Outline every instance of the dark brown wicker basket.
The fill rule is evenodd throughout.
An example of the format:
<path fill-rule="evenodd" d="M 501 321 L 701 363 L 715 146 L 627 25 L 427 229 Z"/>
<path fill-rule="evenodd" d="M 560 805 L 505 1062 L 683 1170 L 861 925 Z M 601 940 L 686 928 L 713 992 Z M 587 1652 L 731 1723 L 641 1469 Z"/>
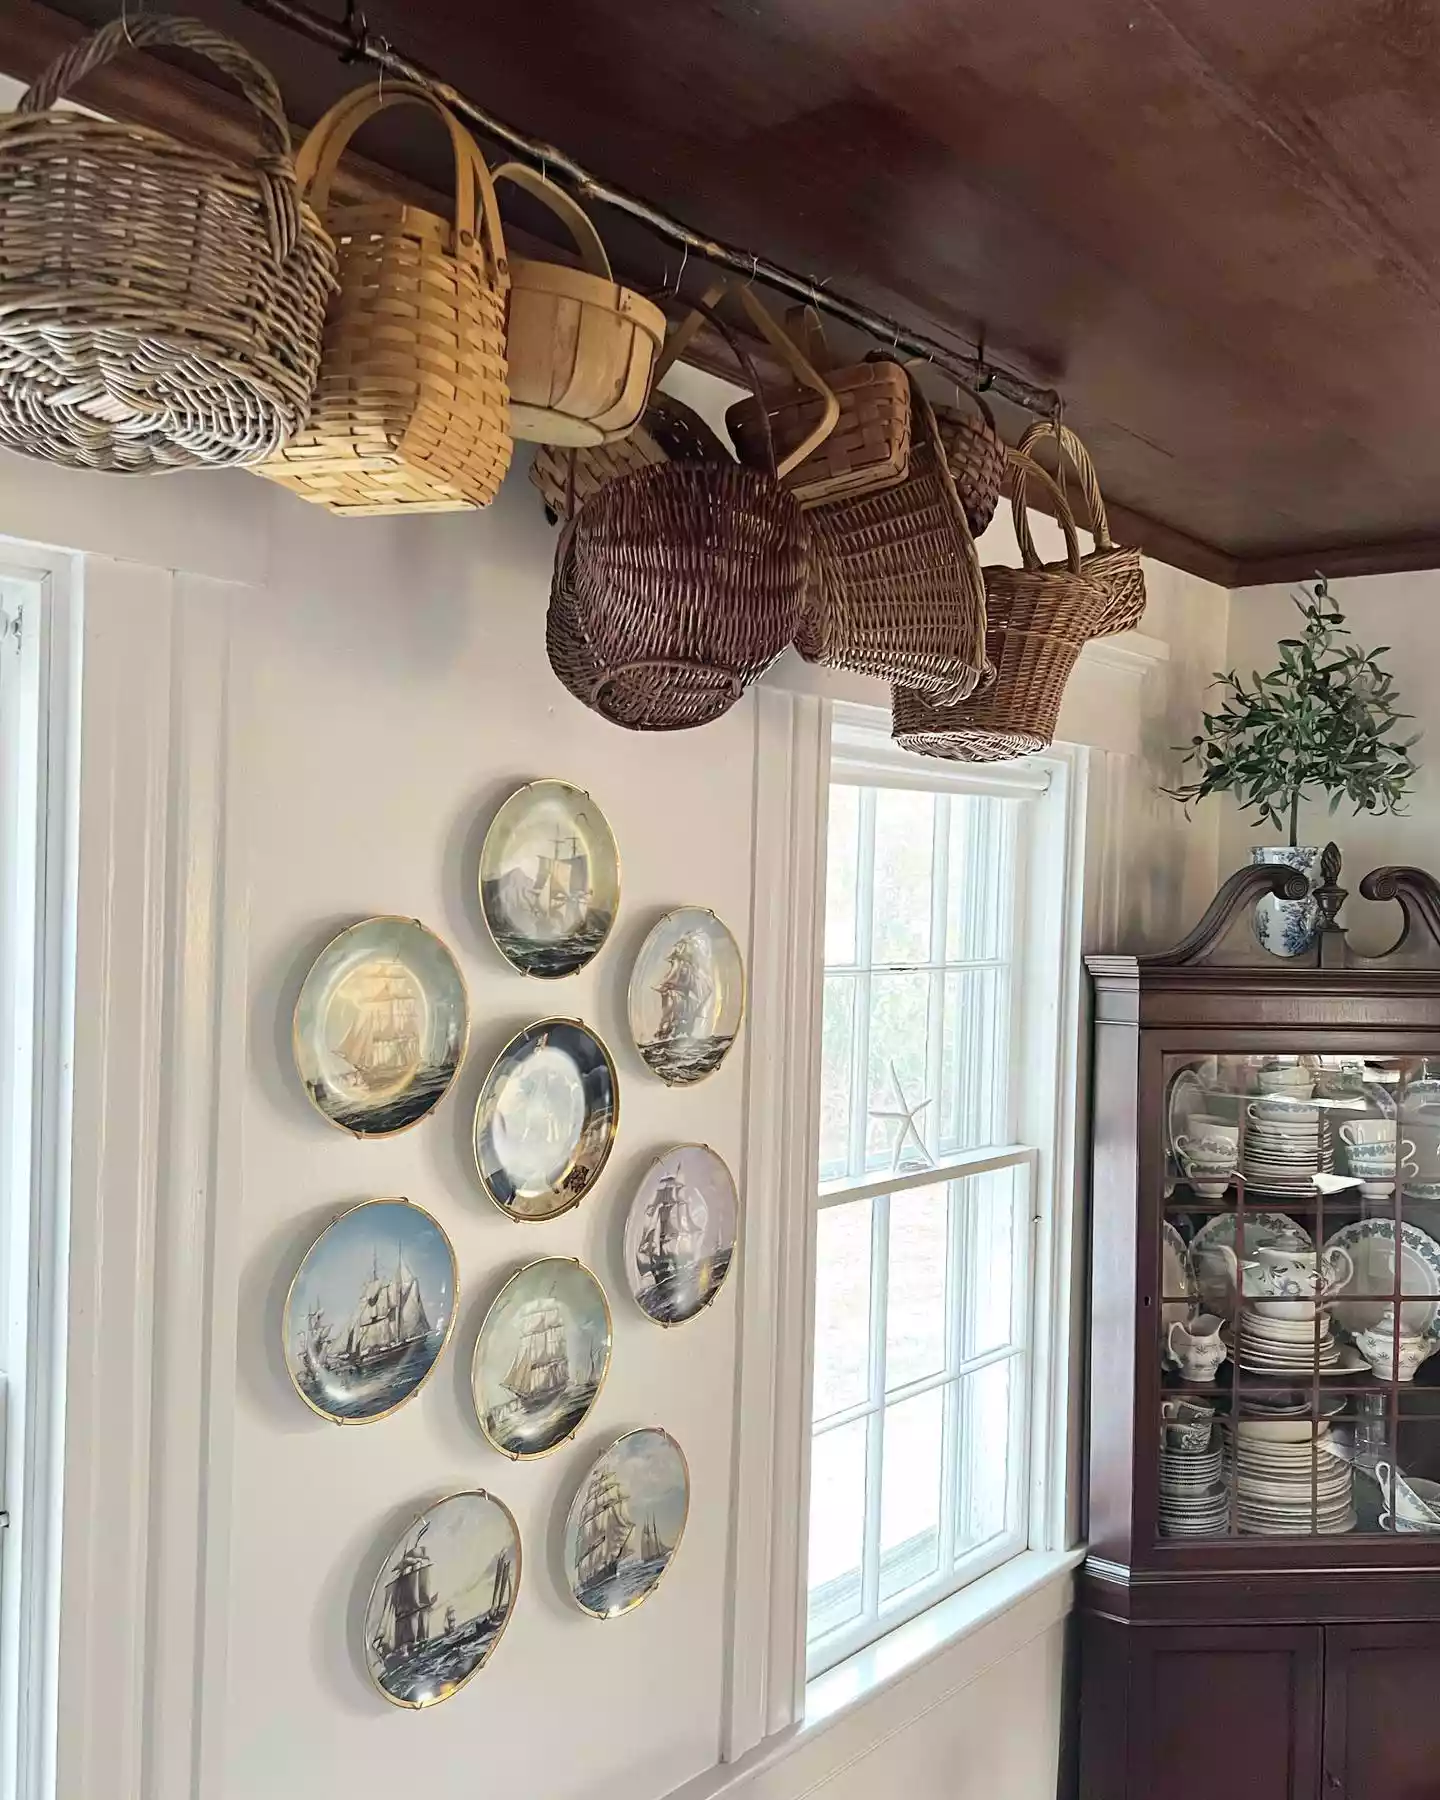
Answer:
<path fill-rule="evenodd" d="M 1057 442 L 1057 463 L 1062 472 L 1067 458 L 1076 471 L 1085 501 L 1089 524 L 1095 540 L 1095 549 L 1081 559 L 1083 572 L 1110 595 L 1110 607 L 1096 636 L 1109 636 L 1136 627 L 1144 613 L 1147 597 L 1140 550 L 1115 545 L 1110 535 L 1107 513 L 1094 464 L 1078 435 L 1062 424 L 1037 422 L 1026 431 L 1017 449 L 1033 460 L 1042 441 Z M 1017 532 L 1023 549 L 1029 530 L 1024 505 L 1026 475 L 1023 466 L 1017 469 L 1015 480 L 1018 499 Z"/>
<path fill-rule="evenodd" d="M 1027 533 L 1022 543 L 1023 568 L 987 567 L 985 573 L 988 611 L 987 654 L 995 669 L 995 679 L 986 689 L 955 707 L 938 706 L 930 696 L 897 684 L 892 695 L 892 736 L 904 748 L 925 755 L 966 762 L 992 762 L 1040 750 L 1052 742 L 1065 687 L 1078 656 L 1106 615 L 1110 596 L 1083 572 L 1074 522 L 1062 493 L 1044 469 L 1011 453 L 1023 472 L 1048 484 L 1053 489 L 1057 517 L 1066 536 L 1067 558 L 1063 564 L 1042 564 Z"/>
<path fill-rule="evenodd" d="M 1006 468 L 1006 447 L 1000 436 L 991 409 L 979 393 L 969 393 L 979 410 L 979 417 L 948 407 L 935 407 L 935 416 L 953 479 L 974 535 L 978 538 L 990 524 L 997 508 Z"/>
<path fill-rule="evenodd" d="M 610 480 L 669 462 L 711 462 L 725 467 L 734 461 L 731 452 L 697 412 L 668 394 L 652 391 L 641 423 L 627 437 L 570 452 L 554 446 L 541 446 L 531 462 L 530 479 L 542 496 L 552 522 L 565 516 L 567 488 L 573 475 L 575 504 L 583 504 Z"/>
<path fill-rule="evenodd" d="M 774 479 L 727 463 L 666 463 L 609 481 L 568 520 L 558 546 L 547 624 L 547 648 L 552 668 L 565 687 L 591 709 L 628 730 L 673 730 L 697 727 L 723 715 L 784 650 L 797 631 L 810 556 L 810 535 L 797 503 Z M 760 391 L 753 365 L 718 318 L 754 389 Z"/>
<path fill-rule="evenodd" d="M 803 621 L 795 646 L 807 660 L 915 687 L 946 704 L 959 701 L 978 687 L 989 671 L 985 656 L 985 585 L 970 528 L 947 464 L 933 412 L 923 393 L 911 382 L 912 437 L 906 478 L 882 491 L 820 507 L 807 513 L 814 535 L 815 550 Z"/>

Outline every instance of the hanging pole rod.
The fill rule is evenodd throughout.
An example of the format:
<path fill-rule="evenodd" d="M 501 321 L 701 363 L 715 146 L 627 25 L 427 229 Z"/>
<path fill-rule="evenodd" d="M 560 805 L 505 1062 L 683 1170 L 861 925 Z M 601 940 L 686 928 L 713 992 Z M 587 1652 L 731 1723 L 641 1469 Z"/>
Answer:
<path fill-rule="evenodd" d="M 582 197 L 630 215 L 658 237 L 711 264 L 759 282 L 861 330 L 898 353 L 923 360 L 980 392 L 992 391 L 1032 413 L 1049 418 L 1061 412 L 1061 395 L 976 356 L 969 356 L 912 330 L 860 303 L 756 255 L 709 238 L 638 197 L 604 182 L 559 148 L 528 136 L 503 122 L 366 28 L 361 17 L 353 27 L 330 19 L 299 0 L 241 0 L 248 9 L 333 50 L 346 60 L 367 62 L 394 76 L 426 87 L 476 130 L 543 172 L 561 177 Z"/>

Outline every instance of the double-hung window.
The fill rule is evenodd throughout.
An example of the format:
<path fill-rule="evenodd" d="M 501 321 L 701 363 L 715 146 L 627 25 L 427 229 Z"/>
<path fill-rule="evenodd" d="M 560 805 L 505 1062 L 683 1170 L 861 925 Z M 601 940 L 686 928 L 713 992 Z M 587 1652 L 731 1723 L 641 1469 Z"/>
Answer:
<path fill-rule="evenodd" d="M 1036 902 L 1035 879 L 1049 876 L 1066 810 L 1046 800 L 1065 770 L 1042 760 L 988 772 L 901 756 L 859 718 L 835 723 L 826 876 L 809 1521 L 807 1657 L 812 1675 L 1032 1545 L 1036 1493 L 1031 1464 L 1036 1425 L 1036 1242 L 1054 1169 L 1056 1033 L 1065 1008 L 1035 1000 L 1033 983 L 1059 984 L 1056 906 Z"/>

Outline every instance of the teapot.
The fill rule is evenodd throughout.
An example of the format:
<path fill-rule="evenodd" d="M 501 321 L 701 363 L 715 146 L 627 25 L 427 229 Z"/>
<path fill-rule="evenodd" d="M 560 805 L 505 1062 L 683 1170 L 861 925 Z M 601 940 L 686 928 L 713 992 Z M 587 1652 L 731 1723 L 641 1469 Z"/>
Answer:
<path fill-rule="evenodd" d="M 1232 1284 L 1248 1299 L 1264 1300 L 1266 1316 L 1307 1320 L 1313 1319 L 1317 1302 L 1336 1289 L 1347 1286 L 1354 1278 L 1354 1264 L 1344 1248 L 1337 1245 L 1319 1252 L 1297 1240 L 1281 1240 L 1259 1247 L 1241 1262 L 1228 1244 L 1215 1246 Z"/>

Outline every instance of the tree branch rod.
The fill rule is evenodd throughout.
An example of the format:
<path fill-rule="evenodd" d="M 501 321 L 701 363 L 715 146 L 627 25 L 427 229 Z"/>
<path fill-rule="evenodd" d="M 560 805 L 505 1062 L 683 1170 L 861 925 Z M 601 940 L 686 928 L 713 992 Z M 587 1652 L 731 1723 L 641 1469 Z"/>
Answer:
<path fill-rule="evenodd" d="M 546 174 L 559 176 L 583 198 L 628 214 L 659 238 L 708 263 L 749 278 L 861 330 L 895 352 L 923 360 L 973 388 L 992 391 L 1040 417 L 1054 417 L 1061 408 L 1061 396 L 1003 368 L 951 348 L 816 282 L 746 251 L 709 238 L 638 197 L 599 178 L 558 147 L 527 136 L 497 118 L 357 21 L 358 29 L 330 19 L 299 0 L 241 0 L 248 9 L 333 50 L 346 60 L 367 62 L 395 77 L 426 87 L 472 127 Z"/>

